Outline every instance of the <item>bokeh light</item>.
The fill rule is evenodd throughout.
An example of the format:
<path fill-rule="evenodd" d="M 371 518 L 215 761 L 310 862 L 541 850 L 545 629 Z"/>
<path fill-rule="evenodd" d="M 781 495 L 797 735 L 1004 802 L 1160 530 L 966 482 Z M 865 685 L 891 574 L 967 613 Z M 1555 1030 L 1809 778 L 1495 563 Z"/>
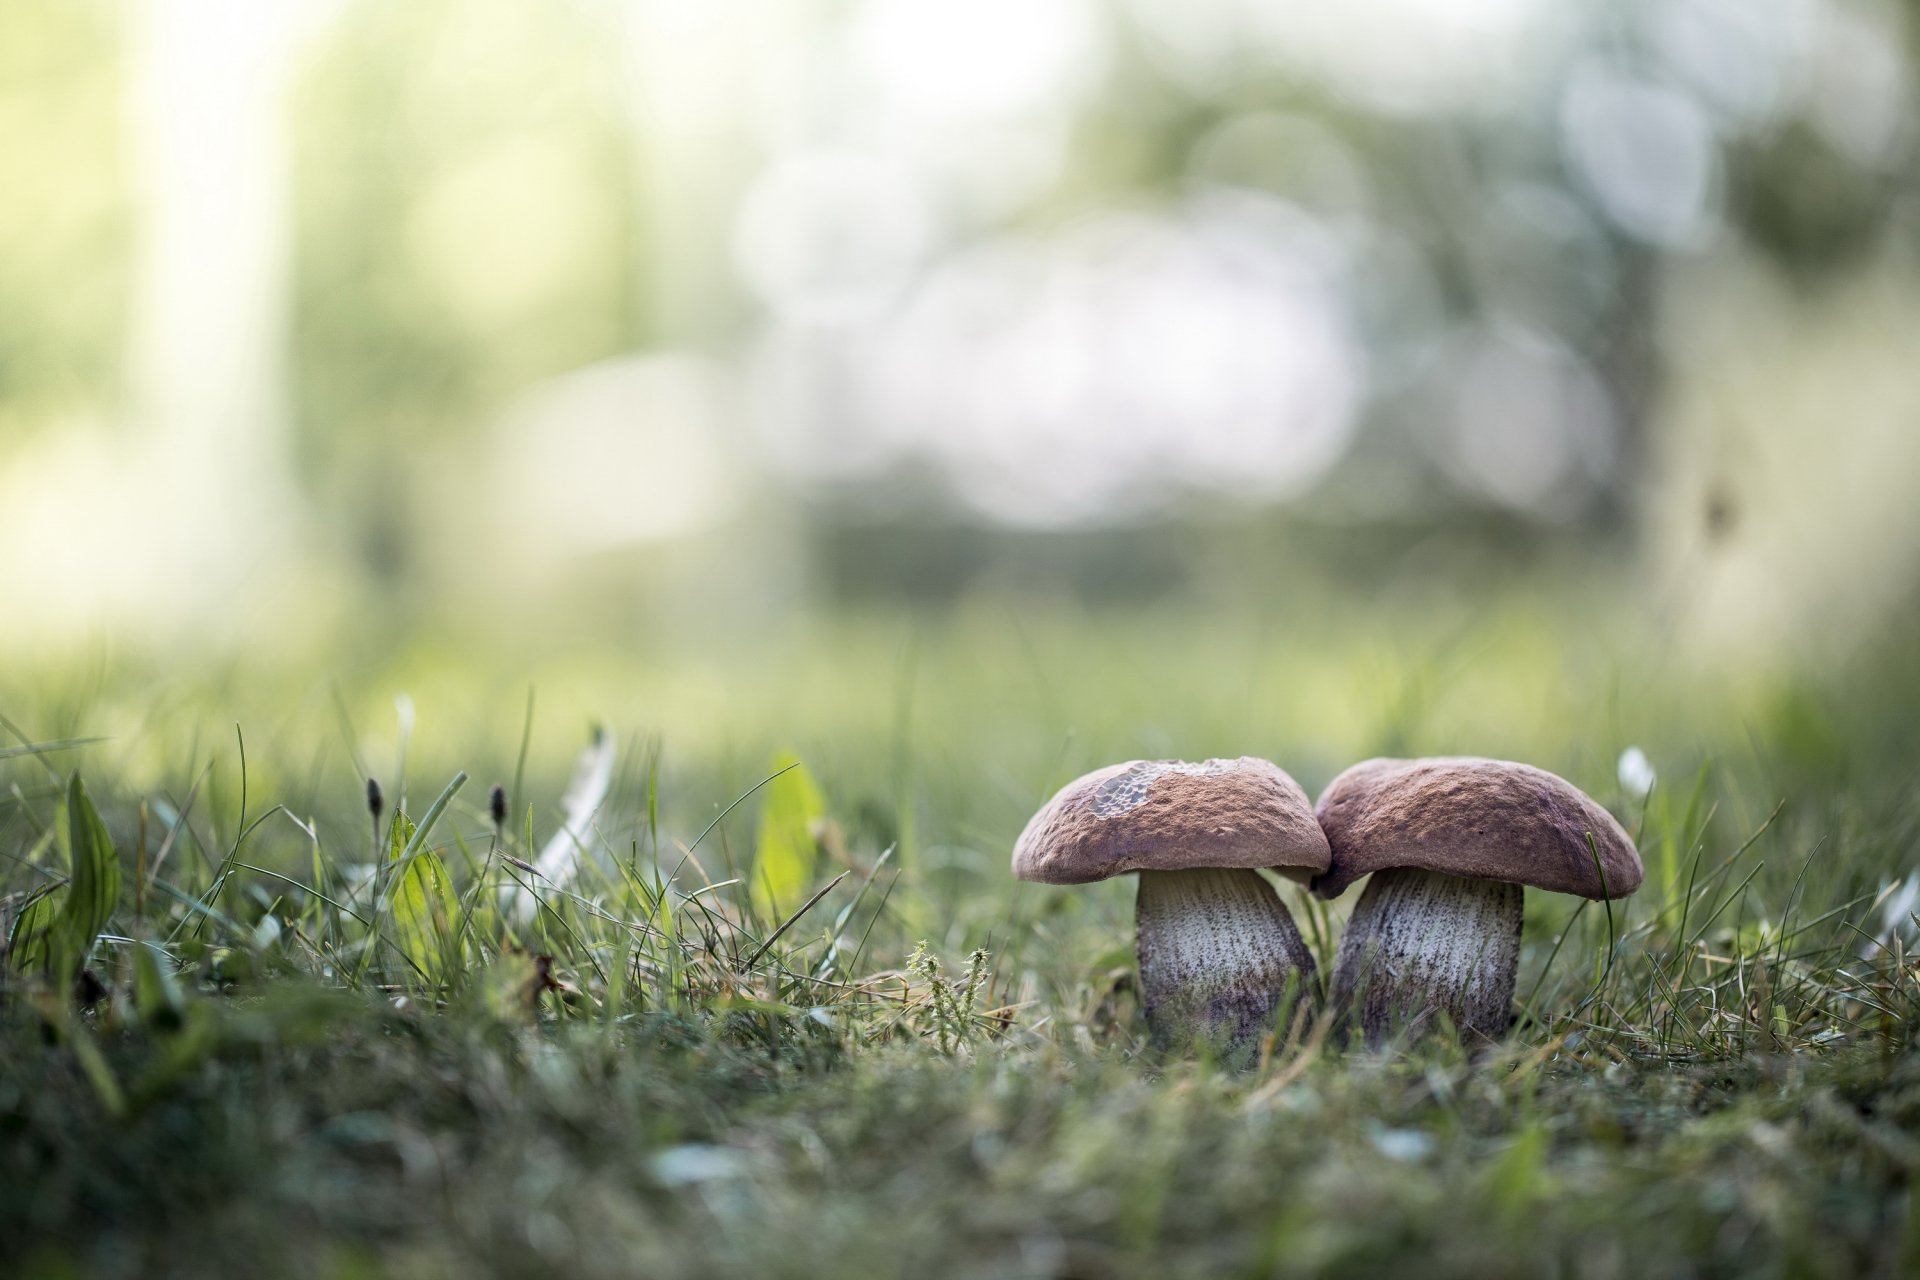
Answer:
<path fill-rule="evenodd" d="M 920 534 L 1018 559 L 1048 539 L 1239 524 L 1303 549 L 1325 523 L 1472 531 L 1491 557 L 1529 545 L 1631 546 L 1639 570 L 1764 621 L 1697 623 L 1699 632 L 1792 637 L 1818 592 L 1761 610 L 1739 565 L 1747 543 L 1796 554 L 1753 459 L 1793 454 L 1821 502 L 1893 511 L 1911 488 L 1897 466 L 1853 472 L 1840 445 L 1798 454 L 1803 437 L 1870 438 L 1887 405 L 1862 402 L 1844 419 L 1790 397 L 1749 408 L 1712 352 L 1877 316 L 1890 364 L 1908 316 L 1895 299 L 1920 219 L 1910 193 L 1916 131 L 1909 11 L 1877 0 L 1686 0 L 1628 7 L 1491 0 L 1444 7 L 1366 0 L 1325 12 L 1242 0 L 739 2 L 470 0 L 138 0 L 122 7 L 10 6 L 0 20 L 0 463 L 0 636 L 36 642 L 97 629 L 192 635 L 214 602 L 279 598 L 269 586 L 304 580 L 343 617 L 361 591 L 466 602 L 461 547 L 510 548 L 493 569 L 604 596 L 606 555 L 718 539 L 761 550 L 686 575 L 783 600 Z M 1845 586 L 1868 615 L 1912 594 L 1905 570 L 1885 568 Z M 913 576 L 925 590 L 961 592 L 978 571 L 957 551 Z"/>

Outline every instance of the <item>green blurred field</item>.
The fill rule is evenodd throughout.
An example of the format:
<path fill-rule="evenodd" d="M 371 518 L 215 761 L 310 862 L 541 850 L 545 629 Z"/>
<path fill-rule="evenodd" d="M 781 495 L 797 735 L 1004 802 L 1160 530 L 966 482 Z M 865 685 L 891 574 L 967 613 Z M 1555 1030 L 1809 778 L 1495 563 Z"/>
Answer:
<path fill-rule="evenodd" d="M 1909 743 L 1920 694 L 1897 633 L 1818 673 L 1762 673 L 1688 659 L 1662 636 L 1652 610 L 1526 581 L 1472 604 L 1415 594 L 1101 609 L 986 595 L 943 611 L 819 613 L 778 633 L 460 647 L 453 636 L 332 647 L 336 660 L 155 664 L 116 654 L 0 676 L 0 707 L 19 740 L 104 739 L 0 760 L 0 883 L 8 916 L 65 874 L 55 827 L 70 770 L 83 774 L 118 852 L 119 904 L 89 963 L 107 992 L 88 1012 L 69 1011 L 34 974 L 9 973 L 0 1061 L 0 1253 L 20 1275 L 1370 1275 L 1392 1265 L 1460 1275 L 1896 1275 L 1920 1261 L 1908 1185 L 1920 1113 L 1906 919 L 1878 946 L 1884 892 L 1908 873 L 1920 834 Z M 1610 916 L 1532 893 L 1520 992 L 1531 1013 L 1506 1050 L 1475 1063 L 1437 1048 L 1381 1060 L 1283 1036 L 1250 1073 L 1156 1055 L 1146 1045 L 1131 987 L 1131 885 L 1054 889 L 1013 883 L 1006 855 L 1026 816 L 1062 781 L 1115 758 L 1270 755 L 1312 790 L 1366 754 L 1471 752 L 1528 759 L 1584 785 L 1638 833 L 1649 881 Z M 590 866 L 535 924 L 515 929 L 491 888 L 553 830 L 568 769 L 597 722 L 617 744 L 617 771 Z M 469 775 L 427 838 L 453 918 L 354 897 L 354 868 L 372 856 L 364 774 L 420 819 L 458 771 Z M 827 822 L 806 830 L 803 890 L 754 896 L 757 845 L 791 839 L 794 773 L 752 792 L 789 751 L 815 782 Z M 1643 806 L 1614 776 L 1626 746 L 1646 751 L 1660 779 Z M 526 1001 L 533 963 L 507 943 L 549 955 L 566 990 Z M 949 1012 L 975 947 L 989 952 L 970 1017 Z M 484 805 L 495 778 L 517 793 L 498 849 Z M 851 874 L 762 951 L 789 909 L 843 870 Z M 1310 938 L 1339 926 L 1284 887 Z M 412 702 L 412 735 L 398 740 L 397 694 Z M 921 940 L 942 968 L 907 967 Z"/>

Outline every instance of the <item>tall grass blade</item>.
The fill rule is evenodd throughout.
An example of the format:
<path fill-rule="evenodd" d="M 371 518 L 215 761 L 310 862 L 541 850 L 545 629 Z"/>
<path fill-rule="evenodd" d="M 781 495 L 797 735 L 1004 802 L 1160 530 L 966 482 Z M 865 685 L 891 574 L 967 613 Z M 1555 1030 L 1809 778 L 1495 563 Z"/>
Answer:
<path fill-rule="evenodd" d="M 107 830 L 94 805 L 80 776 L 76 773 L 71 779 L 59 829 L 71 876 L 60 917 L 52 929 L 48 956 L 54 979 L 62 982 L 78 971 L 117 905 L 121 880 L 119 860 Z"/>

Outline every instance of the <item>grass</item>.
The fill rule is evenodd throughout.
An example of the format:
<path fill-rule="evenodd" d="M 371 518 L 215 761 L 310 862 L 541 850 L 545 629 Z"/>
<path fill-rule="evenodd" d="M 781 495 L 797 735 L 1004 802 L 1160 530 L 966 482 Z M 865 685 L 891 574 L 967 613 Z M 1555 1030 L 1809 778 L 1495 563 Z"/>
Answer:
<path fill-rule="evenodd" d="M 559 662 L 420 642 L 337 670 L 50 666 L 0 692 L 0 917 L 16 940 L 0 1014 L 0 1265 L 9 1275 L 1374 1275 L 1391 1266 L 1455 1275 L 1904 1275 L 1920 1264 L 1911 1170 L 1920 1159 L 1920 1002 L 1898 890 L 1920 851 L 1908 726 L 1920 696 L 1897 645 L 1814 679 L 1683 668 L 1654 643 L 1568 626 L 1554 607 L 1512 602 L 1469 621 L 1429 611 L 1407 644 L 1357 606 L 1338 621 L 1220 614 L 1201 635 L 1178 613 L 962 612 L 939 620 L 828 617 L 775 646 L 686 645 L 623 655 L 581 644 Z M 1011 882 L 1005 854 L 1031 808 L 1082 768 L 1133 755 L 1269 754 L 1313 789 L 1366 753 L 1470 751 L 1532 759 L 1585 785 L 1635 830 L 1649 873 L 1641 895 L 1606 908 L 1530 894 L 1517 1031 L 1478 1058 L 1435 1042 L 1379 1057 L 1339 1051 L 1309 1026 L 1281 1030 L 1247 1072 L 1154 1051 L 1145 1041 L 1132 982 L 1130 885 L 1051 890 Z M 1281 887 L 1325 963 L 1351 898 L 1327 905 Z M 534 870 L 569 824 L 583 849 L 578 878 L 554 887 Z M 1651 796 L 1622 795 L 1612 761 L 1635 744 L 1661 769 Z M 396 688 L 413 695 L 393 734 L 371 726 Z M 89 989 L 52 980 L 85 953 Z M 384 784 L 377 820 L 364 800 L 370 773 Z"/>

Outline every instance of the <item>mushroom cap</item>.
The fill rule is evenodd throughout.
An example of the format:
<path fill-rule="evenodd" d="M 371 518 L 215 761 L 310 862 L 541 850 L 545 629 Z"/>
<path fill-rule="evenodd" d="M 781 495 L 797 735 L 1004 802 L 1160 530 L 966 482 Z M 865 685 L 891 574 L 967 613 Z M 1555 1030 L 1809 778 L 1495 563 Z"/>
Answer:
<path fill-rule="evenodd" d="M 1174 761 L 1129 761 L 1089 773 L 1062 788 L 1029 822 L 1013 848 L 1012 867 L 1017 878 L 1053 884 L 1086 883 L 1136 871 L 1267 867 L 1296 872 L 1296 879 L 1328 868 L 1331 853 L 1304 790 L 1285 772 L 1264 758 L 1242 757 L 1236 760 L 1212 759 L 1196 764 Z"/>
<path fill-rule="evenodd" d="M 1332 781 L 1319 799 L 1316 814 L 1333 851 L 1330 869 L 1313 882 L 1314 893 L 1335 898 L 1360 877 L 1382 869 L 1411 867 L 1457 876 L 1507 881 L 1595 899 L 1626 897 L 1641 885 L 1644 868 L 1629 836 L 1604 808 L 1570 783 L 1551 773 L 1522 763 L 1463 757 L 1404 760 L 1377 758 L 1354 765 Z"/>

